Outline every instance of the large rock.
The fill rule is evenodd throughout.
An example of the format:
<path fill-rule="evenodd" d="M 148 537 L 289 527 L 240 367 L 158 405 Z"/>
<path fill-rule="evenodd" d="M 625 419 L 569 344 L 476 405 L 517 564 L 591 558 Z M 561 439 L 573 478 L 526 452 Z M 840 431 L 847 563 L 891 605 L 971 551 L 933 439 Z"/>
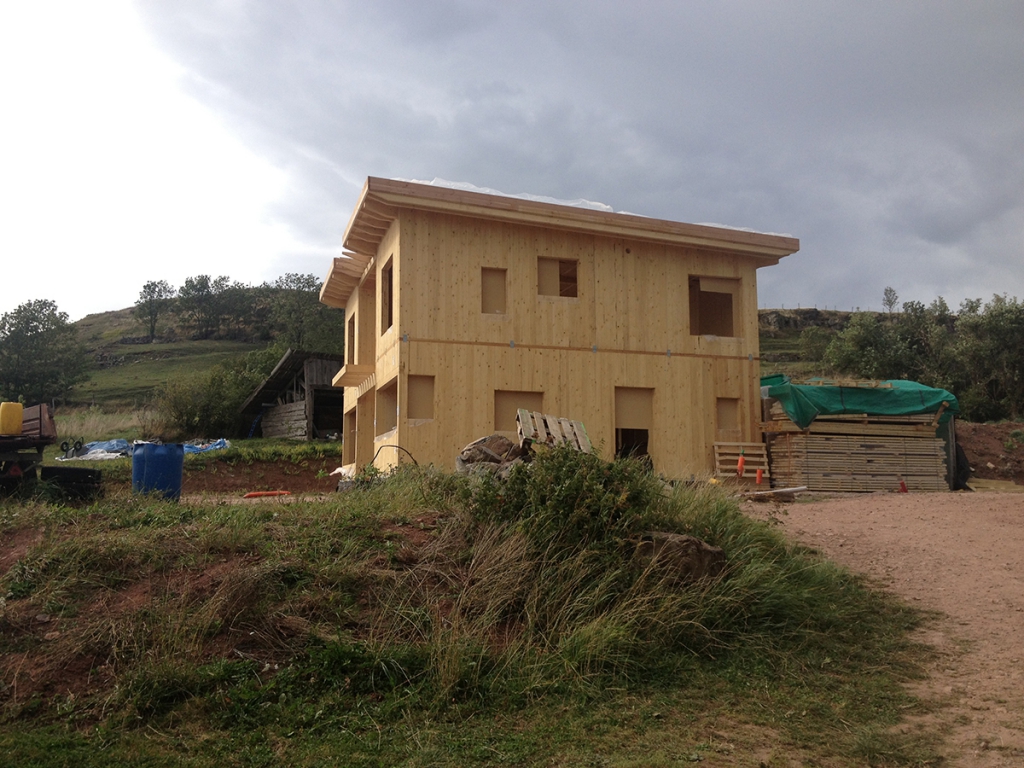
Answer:
<path fill-rule="evenodd" d="M 508 466 L 523 456 L 523 451 L 518 444 L 503 435 L 497 433 L 478 439 L 467 445 L 456 458 L 456 470 L 464 473 L 480 469 L 476 465 L 483 465 L 489 470 L 495 471 Z"/>
<path fill-rule="evenodd" d="M 646 532 L 642 537 L 636 548 L 636 557 L 646 563 L 652 562 L 665 569 L 680 581 L 692 581 L 719 577 L 725 569 L 726 561 L 724 550 L 693 536 L 663 532 Z"/>

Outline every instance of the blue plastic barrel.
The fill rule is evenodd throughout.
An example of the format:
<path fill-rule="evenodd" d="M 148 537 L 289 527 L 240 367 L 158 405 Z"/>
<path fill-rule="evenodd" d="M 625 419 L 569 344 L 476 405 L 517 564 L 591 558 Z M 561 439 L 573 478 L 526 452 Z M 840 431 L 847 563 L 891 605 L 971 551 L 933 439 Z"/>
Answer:
<path fill-rule="evenodd" d="M 138 493 L 159 494 L 168 499 L 176 500 L 180 498 L 182 488 L 184 449 L 183 444 L 164 444 L 139 442 L 134 444 L 132 456 L 132 491 Z"/>

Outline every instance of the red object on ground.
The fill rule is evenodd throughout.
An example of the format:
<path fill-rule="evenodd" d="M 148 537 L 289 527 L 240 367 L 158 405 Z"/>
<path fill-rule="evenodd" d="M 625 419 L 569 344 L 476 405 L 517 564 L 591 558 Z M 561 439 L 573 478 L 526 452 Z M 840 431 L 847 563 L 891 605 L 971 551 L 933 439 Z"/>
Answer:
<path fill-rule="evenodd" d="M 759 467 L 756 471 L 756 484 L 758 485 L 762 484 L 763 478 L 763 469 Z"/>
<path fill-rule="evenodd" d="M 259 491 L 246 493 L 242 498 L 255 498 L 270 497 L 291 495 L 291 492 L 283 490 L 277 490 L 275 491 Z"/>
<path fill-rule="evenodd" d="M 901 478 L 899 481 L 900 488 L 899 492 L 902 493 L 908 493 L 908 488 L 904 480 Z"/>

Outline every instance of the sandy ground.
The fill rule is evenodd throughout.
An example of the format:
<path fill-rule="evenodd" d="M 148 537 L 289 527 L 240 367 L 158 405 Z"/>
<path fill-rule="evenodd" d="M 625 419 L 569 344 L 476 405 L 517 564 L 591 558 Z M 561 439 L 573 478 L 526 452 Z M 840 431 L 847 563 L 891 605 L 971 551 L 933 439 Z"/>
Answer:
<path fill-rule="evenodd" d="M 927 680 L 914 684 L 915 693 L 940 705 L 904 727 L 937 726 L 948 735 L 946 749 L 947 765 L 965 767 L 1024 766 L 1024 493 L 864 494 L 787 504 L 780 520 L 789 534 L 914 604 L 941 612 L 942 617 L 922 631 L 921 638 L 939 651 Z"/>

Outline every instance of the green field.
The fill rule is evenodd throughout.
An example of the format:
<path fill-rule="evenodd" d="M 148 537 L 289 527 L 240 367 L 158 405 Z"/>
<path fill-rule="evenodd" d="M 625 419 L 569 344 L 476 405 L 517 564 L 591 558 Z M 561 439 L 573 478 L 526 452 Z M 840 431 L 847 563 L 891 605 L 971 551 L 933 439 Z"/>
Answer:
<path fill-rule="evenodd" d="M 114 364 L 93 370 L 88 381 L 75 388 L 71 398 L 74 403 L 87 405 L 95 404 L 111 408 L 139 408 L 149 403 L 156 388 L 174 378 L 199 373 L 260 347 L 252 344 L 230 341 L 203 340 L 141 345 L 112 344 L 104 348 L 104 353 Z"/>

